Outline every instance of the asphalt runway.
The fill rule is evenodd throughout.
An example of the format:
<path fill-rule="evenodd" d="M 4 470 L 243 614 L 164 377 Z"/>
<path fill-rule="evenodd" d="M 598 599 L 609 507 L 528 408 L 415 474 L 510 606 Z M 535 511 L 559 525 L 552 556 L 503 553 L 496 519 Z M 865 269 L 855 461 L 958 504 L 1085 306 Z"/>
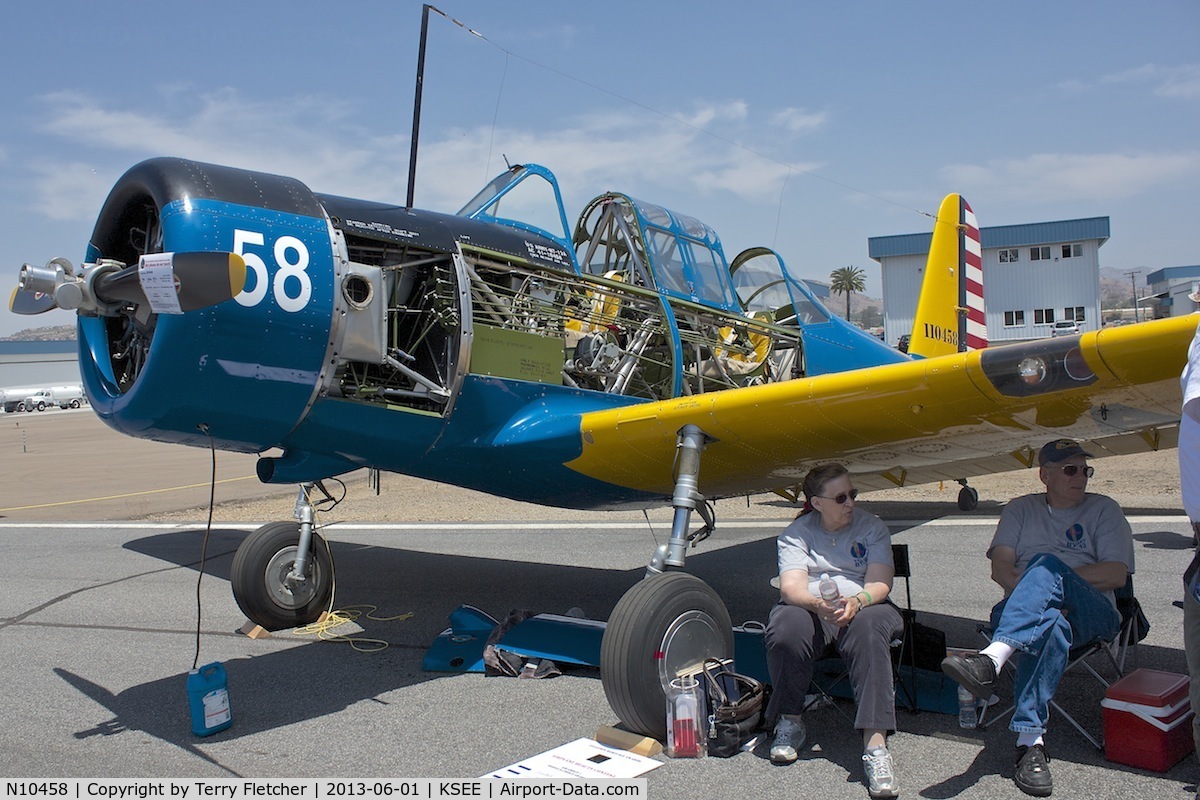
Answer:
<path fill-rule="evenodd" d="M 571 669 L 558 678 L 535 681 L 422 671 L 421 659 L 456 607 L 469 603 L 499 618 L 515 607 L 561 613 L 577 605 L 591 618 L 605 619 L 623 592 L 639 579 L 655 544 L 653 534 L 637 524 L 338 525 L 326 530 L 335 557 L 338 608 L 372 603 L 379 618 L 411 613 L 410 619 L 359 620 L 363 635 L 387 644 L 373 653 L 289 633 L 255 641 L 235 632 L 245 622 L 229 592 L 228 573 L 233 550 L 252 524 L 220 527 L 210 536 L 201 600 L 200 662 L 224 662 L 235 721 L 228 731 L 200 739 L 191 734 L 184 678 L 194 659 L 198 568 L 204 527 L 189 524 L 5 521 L 0 522 L 0 665 L 6 678 L 0 726 L 0 775 L 7 777 L 350 778 L 475 777 L 615 724 L 595 669 Z M 812 749 L 796 764 L 782 768 L 751 752 L 727 760 L 669 761 L 646 775 L 653 800 L 740 797 L 864 798 L 858 738 L 836 707 L 808 714 Z M 910 544 L 914 567 L 911 594 L 921 622 L 946 630 L 950 645 L 975 646 L 975 627 L 998 597 L 982 557 L 996 520 L 982 517 L 891 522 L 895 541 Z M 1011 782 L 1012 735 L 1002 726 L 963 732 L 951 715 L 903 712 L 891 743 L 904 797 L 1024 798 Z M 1179 516 L 1134 517 L 1138 564 L 1135 588 L 1153 628 L 1139 648 L 1139 666 L 1184 673 L 1180 574 L 1190 555 L 1188 524 Z M 727 524 L 688 558 L 688 569 L 709 582 L 724 598 L 735 622 L 764 619 L 777 594 L 769 586 L 780 519 Z M 1165 775 L 1110 764 L 1060 719 L 1047 736 L 1058 798 L 1190 798 L 1199 770 L 1190 756 Z M 1094 730 L 1100 726 L 1100 686 L 1080 676 L 1059 697 Z"/>

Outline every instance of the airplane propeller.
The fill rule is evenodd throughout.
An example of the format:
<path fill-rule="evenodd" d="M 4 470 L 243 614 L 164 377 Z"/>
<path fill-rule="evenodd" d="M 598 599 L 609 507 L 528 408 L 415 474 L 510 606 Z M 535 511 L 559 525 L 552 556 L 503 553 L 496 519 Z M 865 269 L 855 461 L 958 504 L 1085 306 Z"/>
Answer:
<path fill-rule="evenodd" d="M 54 258 L 43 267 L 26 264 L 21 268 L 18 286 L 10 296 L 9 309 L 14 313 L 28 315 L 40 314 L 56 308 L 89 312 L 107 316 L 116 314 L 126 303 L 142 306 L 149 305 L 152 311 L 163 313 L 183 313 L 209 307 L 233 298 L 245 288 L 246 266 L 242 256 L 227 252 L 190 252 L 143 255 L 137 265 L 129 266 L 113 261 L 86 264 L 78 270 L 66 259 Z"/>
<path fill-rule="evenodd" d="M 32 291 L 25 291 L 19 286 L 14 288 L 10 296 L 9 310 L 19 315 L 37 315 L 57 308 L 53 295 L 45 293 Z"/>

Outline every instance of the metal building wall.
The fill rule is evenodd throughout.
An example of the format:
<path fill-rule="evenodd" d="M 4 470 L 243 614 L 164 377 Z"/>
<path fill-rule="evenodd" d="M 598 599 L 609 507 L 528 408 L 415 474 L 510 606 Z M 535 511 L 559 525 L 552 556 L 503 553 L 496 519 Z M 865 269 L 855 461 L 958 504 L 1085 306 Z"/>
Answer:
<path fill-rule="evenodd" d="M 1101 324 L 1099 268 L 1099 247 L 1107 238 L 1107 217 L 985 229 L 983 250 L 984 296 L 989 342 L 998 343 L 1050 337 L 1049 323 L 1035 324 L 1035 309 L 1051 309 L 1055 320 L 1063 319 L 1066 308 L 1084 307 L 1083 330 L 1097 330 Z M 883 294 L 885 341 L 894 345 L 900 336 L 911 332 L 929 247 L 929 234 L 912 234 L 871 239 L 872 257 L 880 262 Z M 1024 311 L 1024 324 L 1005 326 L 1005 311 Z M 1030 254 L 1033 246 L 1049 246 L 1051 259 L 1033 261 Z M 1018 249 L 1017 263 L 999 263 L 1000 249 Z M 1062 258 L 1063 244 L 1081 244 L 1081 257 Z M 1101 237 L 1038 241 L 1036 234 Z M 990 237 L 1005 246 L 986 246 Z"/>
<path fill-rule="evenodd" d="M 925 254 L 893 256 L 881 261 L 884 325 L 884 341 L 895 347 L 900 336 L 911 334 L 920 287 L 927 258 Z"/>
<path fill-rule="evenodd" d="M 1188 315 L 1200 310 L 1200 305 L 1192 301 L 1187 295 L 1200 288 L 1200 265 L 1191 265 L 1162 268 L 1146 275 L 1146 282 L 1150 289 L 1151 298 L 1146 298 L 1140 309 L 1143 314 L 1150 314 L 1152 318 Z M 1152 298 L 1157 298 L 1157 302 L 1149 302 Z"/>
<path fill-rule="evenodd" d="M 990 342 L 1015 341 L 1050 337 L 1050 323 L 1035 324 L 1035 309 L 1050 309 L 1055 320 L 1063 319 L 1066 308 L 1084 307 L 1084 320 L 1080 322 L 1080 330 L 1097 330 L 1101 325 L 1098 250 L 1099 242 L 1089 241 L 1051 244 L 1051 260 L 1032 261 L 1029 246 L 1018 248 L 1019 260 L 1015 263 L 999 263 L 999 249 L 984 250 L 984 299 Z M 1082 257 L 1061 258 L 1062 244 L 1082 244 Z M 1005 311 L 1024 311 L 1024 325 L 1005 326 Z"/>

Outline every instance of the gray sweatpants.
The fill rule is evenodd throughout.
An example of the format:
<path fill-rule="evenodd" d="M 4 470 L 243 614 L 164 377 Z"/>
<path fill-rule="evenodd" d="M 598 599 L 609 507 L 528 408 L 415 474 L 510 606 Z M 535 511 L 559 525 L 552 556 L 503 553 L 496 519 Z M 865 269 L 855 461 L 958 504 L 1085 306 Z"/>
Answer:
<path fill-rule="evenodd" d="M 849 671 L 849 677 L 857 703 L 855 728 L 859 730 L 895 730 L 896 722 L 894 688 L 890 643 L 901 635 L 903 627 L 902 617 L 894 606 L 885 603 L 868 607 L 859 612 L 849 625 L 840 630 L 834 642 Z M 802 712 L 814 670 L 814 661 L 825 653 L 827 643 L 823 629 L 815 612 L 781 602 L 771 610 L 765 635 L 767 662 L 772 684 L 772 692 L 767 711 L 767 720 L 774 721 L 779 714 L 798 714 Z"/>

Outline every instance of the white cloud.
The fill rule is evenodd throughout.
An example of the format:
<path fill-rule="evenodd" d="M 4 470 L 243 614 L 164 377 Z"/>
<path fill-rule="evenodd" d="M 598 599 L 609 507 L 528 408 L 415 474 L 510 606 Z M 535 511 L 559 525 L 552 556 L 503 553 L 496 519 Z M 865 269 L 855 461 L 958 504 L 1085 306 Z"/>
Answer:
<path fill-rule="evenodd" d="M 408 136 L 375 136 L 358 124 L 354 109 L 337 100 L 305 96 L 259 101 L 229 89 L 194 96 L 174 86 L 162 92 L 151 110 L 112 109 L 95 99 L 67 92 L 46 97 L 46 132 L 96 152 L 97 163 L 121 165 L 99 169 L 105 179 L 95 178 L 95 166 L 81 160 L 63 164 L 46 159 L 36 163 L 38 208 L 57 219 L 93 215 L 104 194 L 96 196 L 95 185 L 110 186 L 117 173 L 143 157 L 172 155 L 296 177 L 316 191 L 403 203 L 407 191 Z M 446 129 L 423 135 L 418 160 L 416 205 L 452 212 L 504 167 L 502 154 L 516 162 L 532 160 L 555 169 L 565 193 L 587 193 L 567 198 L 568 209 L 577 209 L 601 188 L 644 194 L 649 201 L 662 196 L 661 186 L 710 194 L 726 191 L 743 201 L 775 202 L 789 167 L 758 155 L 707 129 L 747 121 L 751 110 L 742 100 L 699 103 L 690 111 L 664 115 L 635 109 L 578 115 L 551 127 Z M 802 124 L 798 110 L 789 109 L 773 116 L 789 125 Z"/>
<path fill-rule="evenodd" d="M 37 177 L 32 202 L 33 207 L 48 218 L 55 221 L 86 220 L 94 217 L 112 186 L 112 181 L 109 176 L 99 174 L 93 165 L 80 162 L 53 162 L 39 160 L 30 165 Z"/>
<path fill-rule="evenodd" d="M 989 193 L 993 196 L 1047 203 L 1086 200 L 1114 200 L 1141 194 L 1162 185 L 1193 179 L 1200 171 L 1200 150 L 1174 153 L 1035 154 L 1024 158 L 992 161 L 979 165 L 950 165 L 942 168 L 941 175 L 949 183 L 965 193 Z"/>
<path fill-rule="evenodd" d="M 828 116 L 826 112 L 814 112 L 801 108 L 793 108 L 789 107 L 776 112 L 772 117 L 772 123 L 794 133 L 803 133 L 819 129 L 828 122 Z"/>
<path fill-rule="evenodd" d="M 69 92 L 47 96 L 46 132 L 98 152 L 97 162 L 106 164 L 117 160 L 127 167 L 140 158 L 169 155 L 299 177 L 316 190 L 385 198 L 404 195 L 408 154 L 407 137 L 373 137 L 347 121 L 353 118 L 345 107 L 329 99 L 300 97 L 265 102 L 248 100 L 232 89 L 191 97 L 173 92 L 163 99 L 163 111 L 113 110 L 90 98 Z M 47 159 L 37 162 L 39 205 L 44 209 L 56 209 L 57 219 L 85 200 L 63 197 L 73 180 L 90 173 L 95 168 L 82 163 L 59 163 Z M 183 114 L 170 112 L 182 103 L 187 108 Z"/>
<path fill-rule="evenodd" d="M 1060 88 L 1071 91 L 1086 91 L 1098 86 L 1115 85 L 1149 86 L 1153 94 L 1162 97 L 1189 99 L 1200 97 L 1200 64 L 1186 64 L 1170 66 L 1154 64 L 1145 64 L 1136 67 L 1102 76 L 1095 84 L 1075 79 L 1059 84 Z"/>
<path fill-rule="evenodd" d="M 1200 97 L 1200 65 L 1186 65 L 1169 70 L 1155 93 L 1161 96 L 1184 98 L 1195 98 Z"/>
<path fill-rule="evenodd" d="M 715 121 L 744 121 L 749 115 L 748 105 L 744 101 L 734 100 L 719 104 L 704 104 L 689 115 L 682 115 L 678 117 L 687 124 L 703 129 Z"/>

